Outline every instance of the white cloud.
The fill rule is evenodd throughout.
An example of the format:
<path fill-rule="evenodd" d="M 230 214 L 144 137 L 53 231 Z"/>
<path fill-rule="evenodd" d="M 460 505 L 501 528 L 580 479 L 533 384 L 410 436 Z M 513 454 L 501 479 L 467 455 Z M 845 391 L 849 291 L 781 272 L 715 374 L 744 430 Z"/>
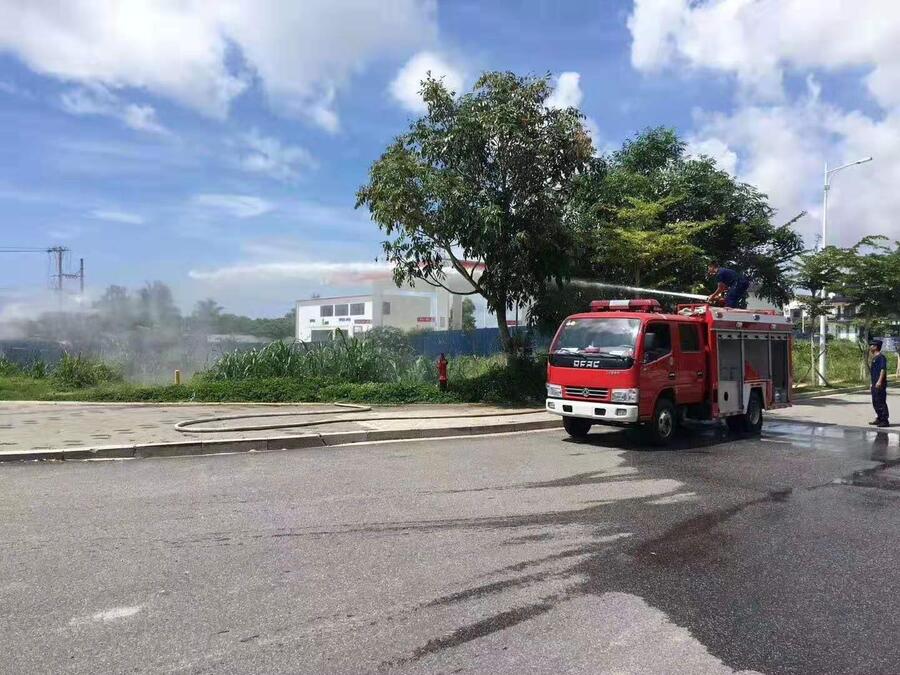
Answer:
<path fill-rule="evenodd" d="M 254 129 L 238 139 L 240 156 L 238 161 L 242 168 L 251 172 L 261 173 L 283 181 L 291 181 L 297 179 L 303 170 L 317 168 L 317 163 L 310 153 L 303 147 L 284 144 L 277 138 L 262 135 Z"/>
<path fill-rule="evenodd" d="M 63 93 L 60 98 L 63 109 L 67 112 L 74 115 L 99 115 L 111 117 L 119 120 L 129 128 L 140 131 L 159 134 L 169 134 L 168 130 L 160 124 L 157 118 L 155 109 L 151 106 L 126 103 L 106 88 L 100 85 L 74 88 Z"/>
<path fill-rule="evenodd" d="M 142 88 L 215 116 L 223 116 L 231 99 L 245 88 L 245 82 L 226 68 L 227 43 L 214 8 L 226 3 L 180 2 L 160 2 L 153 0 L 71 0 L 65 3 L 8 1 L 0 4 L 0 48 L 15 54 L 34 71 L 68 81 L 119 87 Z"/>
<path fill-rule="evenodd" d="M 211 193 L 196 194 L 192 199 L 192 203 L 197 206 L 218 210 L 238 218 L 248 218 L 260 216 L 274 210 L 275 205 L 259 197 L 248 195 Z"/>
<path fill-rule="evenodd" d="M 845 112 L 814 99 L 780 106 L 743 106 L 731 114 L 701 114 L 698 119 L 697 145 L 710 144 L 741 156 L 739 177 L 767 192 L 782 221 L 804 209 L 810 214 L 798 227 L 811 245 L 820 230 L 823 164 L 826 158 L 833 167 L 870 155 L 875 155 L 875 163 L 852 168 L 835 175 L 829 201 L 830 242 L 848 246 L 867 234 L 881 234 L 900 239 L 900 225 L 894 216 L 900 209 L 900 197 L 895 188 L 900 180 L 900 113 L 895 112 L 880 120 L 874 120 L 858 112 Z"/>
<path fill-rule="evenodd" d="M 105 221 L 137 225 L 142 224 L 145 222 L 143 217 L 137 214 L 118 210 L 112 210 L 98 209 L 90 212 L 91 217 Z"/>
<path fill-rule="evenodd" d="M 832 167 L 873 154 L 876 161 L 836 174 L 829 199 L 830 243 L 849 245 L 871 233 L 900 239 L 900 225 L 895 216 L 900 206 L 900 196 L 895 187 L 900 179 L 900 16 L 895 3 L 887 0 L 857 0 L 850 9 L 842 0 L 637 0 L 628 23 L 633 37 L 631 56 L 633 66 L 647 73 L 664 69 L 705 69 L 734 75 L 739 85 L 734 109 L 729 112 L 698 111 L 689 150 L 714 156 L 724 168 L 735 167 L 739 178 L 767 192 L 782 221 L 805 209 L 809 214 L 797 227 L 812 244 L 821 223 L 822 173 L 826 159 Z M 828 87 L 815 78 L 836 71 L 858 77 L 884 112 L 874 116 L 828 103 Z M 806 76 L 806 91 L 796 96 L 785 90 L 784 75 Z"/>
<path fill-rule="evenodd" d="M 136 130 L 164 134 L 169 132 L 161 125 L 157 119 L 155 109 L 151 106 L 145 105 L 127 104 L 122 112 L 122 119 L 128 127 Z"/>
<path fill-rule="evenodd" d="M 580 86 L 580 74 L 577 72 L 561 72 L 555 79 L 553 92 L 546 102 L 547 107 L 552 108 L 558 108 L 579 107 L 583 98 L 583 93 Z"/>
<path fill-rule="evenodd" d="M 445 86 L 450 90 L 457 93 L 461 92 L 465 81 L 465 74 L 461 68 L 451 63 L 445 56 L 429 51 L 424 51 L 416 54 L 408 62 L 402 66 L 391 83 L 389 89 L 392 96 L 404 107 L 412 112 L 421 113 L 427 109 L 420 94 L 421 84 L 429 72 L 435 79 L 442 79 Z"/>
<path fill-rule="evenodd" d="M 432 41 L 436 35 L 435 0 L 302 0 L 233 0 L 217 2 L 157 0 L 70 0 L 66 2 L 31 2 L 8 0 L 0 4 L 0 50 L 13 53 L 34 71 L 70 82 L 104 85 L 112 89 L 135 87 L 172 100 L 214 117 L 226 117 L 231 102 L 255 77 L 275 108 L 282 112 L 306 116 L 330 131 L 338 127 L 338 117 L 332 106 L 334 93 L 369 62 L 383 55 L 408 52 Z M 236 50 L 242 58 L 232 58 Z"/>
<path fill-rule="evenodd" d="M 269 262 L 240 264 L 207 270 L 190 270 L 189 277 L 196 280 L 213 283 L 220 286 L 241 285 L 248 283 L 264 284 L 271 282 L 310 281 L 321 283 L 333 287 L 357 286 L 377 278 L 389 278 L 391 273 L 391 268 L 387 263 L 367 262 L 319 262 L 298 261 L 294 262 Z"/>
<path fill-rule="evenodd" d="M 728 147 L 728 145 L 719 138 L 713 136 L 700 139 L 696 138 L 689 139 L 687 153 L 696 156 L 704 155 L 709 157 L 716 161 L 717 167 L 732 175 L 736 174 L 738 158 L 736 153 Z"/>
<path fill-rule="evenodd" d="M 776 100 L 782 96 L 782 81 L 785 73 L 816 69 L 829 71 L 860 68 L 868 71 L 865 81 L 872 95 L 884 106 L 900 105 L 900 13 L 894 0 L 858 0 L 850 5 L 843 0 L 770 0 L 751 2 L 744 0 L 635 0 L 635 8 L 628 21 L 633 39 L 631 57 L 633 65 L 640 70 L 650 71 L 686 64 L 690 67 L 717 70 L 735 75 L 743 88 L 755 97 Z"/>
<path fill-rule="evenodd" d="M 583 98 L 583 93 L 580 83 L 581 76 L 579 72 L 569 71 L 564 71 L 554 78 L 553 85 L 553 90 L 546 102 L 547 107 L 558 109 L 573 107 L 580 108 Z M 609 144 L 604 142 L 597 123 L 591 116 L 585 116 L 583 123 L 586 132 L 590 136 L 598 155 L 609 151 Z"/>
<path fill-rule="evenodd" d="M 36 98 L 36 95 L 30 90 L 20 86 L 14 82 L 7 80 L 0 80 L 0 93 L 10 96 L 25 99 L 32 100 Z"/>

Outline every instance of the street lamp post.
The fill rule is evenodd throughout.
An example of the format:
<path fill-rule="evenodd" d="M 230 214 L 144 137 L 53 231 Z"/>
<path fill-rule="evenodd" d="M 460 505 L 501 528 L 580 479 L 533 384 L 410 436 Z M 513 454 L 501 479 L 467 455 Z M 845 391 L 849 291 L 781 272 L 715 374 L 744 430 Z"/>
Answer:
<path fill-rule="evenodd" d="M 820 249 L 824 249 L 827 245 L 827 210 L 831 176 L 837 172 L 846 168 L 872 161 L 873 157 L 869 156 L 865 158 L 839 166 L 829 170 L 826 161 L 824 172 L 822 227 L 822 233 Z M 825 374 L 827 365 L 826 342 L 827 319 L 825 313 L 820 318 L 820 326 L 818 372 L 817 382 L 820 386 L 825 384 Z M 821 292 L 824 301 L 825 291 L 824 287 Z"/>

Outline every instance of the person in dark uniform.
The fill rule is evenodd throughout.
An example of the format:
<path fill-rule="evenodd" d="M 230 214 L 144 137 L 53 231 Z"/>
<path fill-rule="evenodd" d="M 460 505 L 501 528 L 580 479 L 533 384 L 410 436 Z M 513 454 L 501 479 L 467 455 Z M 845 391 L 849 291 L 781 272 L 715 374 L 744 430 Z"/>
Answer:
<path fill-rule="evenodd" d="M 708 267 L 709 276 L 714 277 L 717 283 L 717 288 L 706 301 L 710 304 L 716 304 L 724 298 L 724 306 L 731 308 L 746 308 L 746 299 L 749 288 L 749 280 L 734 270 L 720 267 L 717 263 L 710 263 Z"/>
<path fill-rule="evenodd" d="M 876 413 L 876 420 L 869 424 L 879 427 L 889 427 L 889 412 L 887 404 L 887 357 L 881 353 L 883 344 L 881 340 L 874 339 L 870 341 L 871 365 L 871 388 L 872 403 Z"/>

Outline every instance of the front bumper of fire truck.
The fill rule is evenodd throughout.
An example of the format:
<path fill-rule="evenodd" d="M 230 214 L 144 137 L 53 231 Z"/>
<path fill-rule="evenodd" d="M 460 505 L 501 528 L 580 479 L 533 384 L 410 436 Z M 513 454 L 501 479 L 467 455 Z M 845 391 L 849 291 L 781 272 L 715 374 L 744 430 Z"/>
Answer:
<path fill-rule="evenodd" d="M 638 422 L 639 418 L 637 405 L 602 403 L 555 398 L 547 398 L 545 406 L 547 412 L 565 416 L 569 416 L 590 419 L 599 423 L 634 424 Z"/>

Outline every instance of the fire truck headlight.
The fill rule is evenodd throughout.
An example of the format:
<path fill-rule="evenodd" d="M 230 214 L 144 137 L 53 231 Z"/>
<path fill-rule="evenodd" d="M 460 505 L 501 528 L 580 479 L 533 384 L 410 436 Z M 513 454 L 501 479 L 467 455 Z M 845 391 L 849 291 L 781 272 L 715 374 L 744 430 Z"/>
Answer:
<path fill-rule="evenodd" d="M 546 387 L 547 392 L 547 396 L 553 398 L 562 398 L 562 389 L 561 385 L 547 384 Z"/>
<path fill-rule="evenodd" d="M 611 393 L 611 401 L 615 403 L 638 403 L 638 389 L 631 388 L 633 389 L 614 389 Z"/>

